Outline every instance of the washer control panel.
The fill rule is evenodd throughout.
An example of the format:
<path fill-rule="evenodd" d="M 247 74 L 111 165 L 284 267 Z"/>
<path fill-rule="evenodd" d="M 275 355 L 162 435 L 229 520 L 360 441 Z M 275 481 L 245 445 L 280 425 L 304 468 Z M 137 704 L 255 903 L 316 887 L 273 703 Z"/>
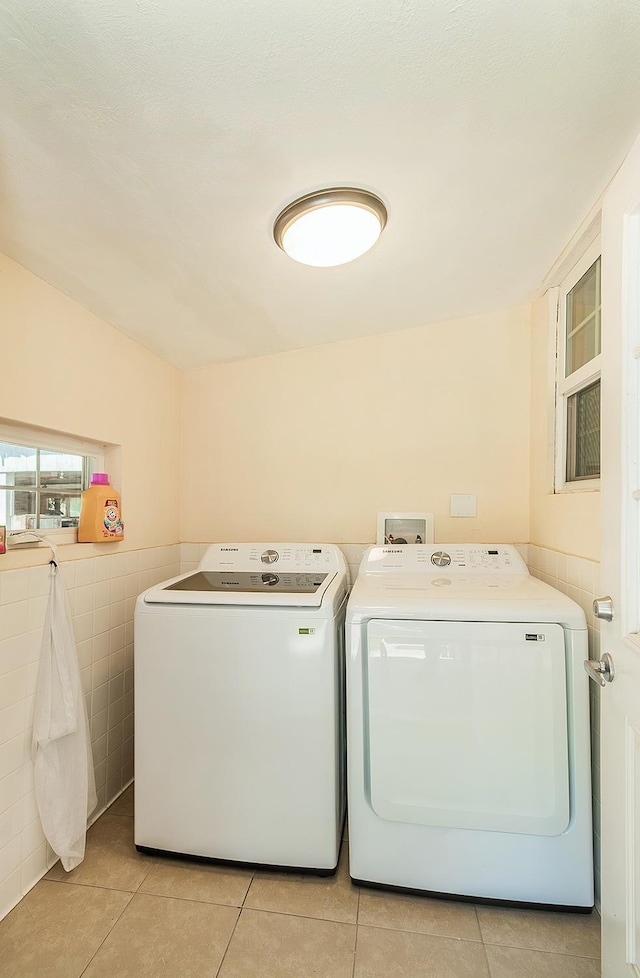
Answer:
<path fill-rule="evenodd" d="M 291 571 L 298 571 L 312 573 L 346 570 L 346 562 L 343 554 L 337 546 L 329 544 L 258 544 L 215 544 L 210 546 L 199 563 L 199 570 L 239 570 L 263 572 L 271 566 L 279 574 Z"/>

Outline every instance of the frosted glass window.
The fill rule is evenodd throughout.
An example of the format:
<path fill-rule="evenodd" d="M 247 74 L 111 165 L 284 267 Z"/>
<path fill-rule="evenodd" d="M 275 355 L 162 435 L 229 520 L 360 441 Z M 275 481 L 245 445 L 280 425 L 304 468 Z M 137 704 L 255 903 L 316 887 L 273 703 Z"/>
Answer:
<path fill-rule="evenodd" d="M 556 491 L 590 490 L 597 488 L 600 475 L 601 414 L 600 409 L 601 343 L 601 259 L 597 240 L 589 248 L 559 286 L 556 391 L 556 452 L 555 481 Z"/>
<path fill-rule="evenodd" d="M 601 352 L 601 307 L 600 284 L 600 258 L 598 258 L 569 293 L 566 298 L 566 347 L 565 376 L 568 376 L 593 359 Z"/>
<path fill-rule="evenodd" d="M 600 379 L 593 384 L 576 393 L 568 398 L 568 408 L 567 427 L 568 433 L 567 482 L 597 478 L 600 474 Z"/>

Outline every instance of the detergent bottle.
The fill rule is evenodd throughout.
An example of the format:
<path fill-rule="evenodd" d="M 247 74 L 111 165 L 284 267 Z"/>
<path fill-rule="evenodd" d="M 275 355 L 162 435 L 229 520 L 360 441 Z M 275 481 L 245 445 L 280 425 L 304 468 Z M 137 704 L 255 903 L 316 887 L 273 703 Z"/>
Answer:
<path fill-rule="evenodd" d="M 112 541 L 120 541 L 124 539 L 124 526 L 121 518 L 120 495 L 109 483 L 108 473 L 96 473 L 92 475 L 91 484 L 82 494 L 80 518 L 78 528 L 78 542 L 82 543 L 89 542 L 94 543 Z"/>

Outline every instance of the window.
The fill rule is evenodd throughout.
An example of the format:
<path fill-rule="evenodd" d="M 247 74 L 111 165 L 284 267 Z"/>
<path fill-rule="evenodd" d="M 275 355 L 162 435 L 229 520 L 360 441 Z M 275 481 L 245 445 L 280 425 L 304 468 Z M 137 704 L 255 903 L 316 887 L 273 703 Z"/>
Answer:
<path fill-rule="evenodd" d="M 0 425 L 0 524 L 6 526 L 8 533 L 27 530 L 47 531 L 76 528 L 79 520 L 81 493 L 89 484 L 91 475 L 103 458 L 101 446 L 81 442 L 66 436 L 31 429 Z"/>
<path fill-rule="evenodd" d="M 600 382 L 601 360 L 601 299 L 599 246 L 595 244 L 586 254 L 565 280 L 559 290 L 556 401 L 556 491 L 598 488 L 600 475 Z"/>

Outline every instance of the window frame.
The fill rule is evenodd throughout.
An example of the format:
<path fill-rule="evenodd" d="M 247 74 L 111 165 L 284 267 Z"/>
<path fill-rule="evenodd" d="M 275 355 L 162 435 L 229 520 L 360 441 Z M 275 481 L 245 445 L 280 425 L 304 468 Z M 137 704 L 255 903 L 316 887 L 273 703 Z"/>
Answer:
<path fill-rule="evenodd" d="M 565 378 L 567 333 L 566 312 L 566 300 L 568 295 L 594 263 L 601 257 L 601 247 L 599 238 L 589 246 L 558 287 L 556 315 L 556 344 L 555 413 L 554 492 L 559 493 L 600 491 L 601 477 L 567 481 L 567 464 L 569 435 L 568 426 L 568 402 L 570 397 L 601 379 L 602 347 L 602 334 L 600 353 Z"/>
<path fill-rule="evenodd" d="M 0 441 L 49 452 L 53 451 L 90 457 L 95 460 L 94 471 L 104 471 L 105 445 L 48 429 L 22 425 L 0 419 Z M 77 527 L 51 528 L 33 530 L 12 530 L 7 526 L 7 543 L 11 549 L 27 547 L 28 543 L 20 544 L 17 538 L 22 534 L 32 533 L 49 538 L 55 545 L 77 544 Z"/>

